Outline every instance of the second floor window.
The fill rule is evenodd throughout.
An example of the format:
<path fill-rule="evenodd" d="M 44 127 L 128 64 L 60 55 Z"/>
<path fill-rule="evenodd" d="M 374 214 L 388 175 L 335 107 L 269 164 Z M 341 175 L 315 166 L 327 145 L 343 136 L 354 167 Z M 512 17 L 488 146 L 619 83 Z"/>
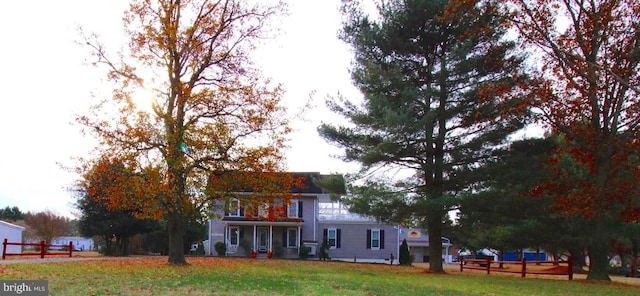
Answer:
<path fill-rule="evenodd" d="M 234 198 L 229 201 L 228 212 L 227 210 L 228 216 L 234 217 L 238 217 L 242 216 L 243 212 L 240 206 L 240 200 Z"/>
<path fill-rule="evenodd" d="M 287 208 L 287 217 L 290 218 L 296 218 L 300 217 L 298 215 L 299 208 L 298 210 L 298 200 L 290 200 L 290 203 Z"/>

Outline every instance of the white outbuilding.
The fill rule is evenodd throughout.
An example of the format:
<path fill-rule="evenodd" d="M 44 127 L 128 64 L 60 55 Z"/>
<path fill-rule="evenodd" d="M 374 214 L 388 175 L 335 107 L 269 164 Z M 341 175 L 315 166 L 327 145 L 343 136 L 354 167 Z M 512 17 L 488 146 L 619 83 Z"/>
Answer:
<path fill-rule="evenodd" d="M 24 227 L 9 223 L 4 221 L 0 221 L 0 243 L 4 242 L 5 238 L 8 242 L 17 243 L 22 243 L 22 234 L 25 229 Z M 22 253 L 22 247 L 18 245 L 7 245 L 7 253 Z M 0 248 L 0 256 L 4 254 L 4 248 Z"/>

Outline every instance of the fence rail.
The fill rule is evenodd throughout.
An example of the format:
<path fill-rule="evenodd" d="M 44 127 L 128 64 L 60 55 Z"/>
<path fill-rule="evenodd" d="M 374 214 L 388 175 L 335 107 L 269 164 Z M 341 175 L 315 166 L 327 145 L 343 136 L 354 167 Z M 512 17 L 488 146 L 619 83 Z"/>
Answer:
<path fill-rule="evenodd" d="M 69 242 L 69 244 L 46 244 L 44 240 L 43 240 L 38 243 L 26 243 L 10 242 L 5 238 L 3 242 L 3 248 L 2 259 L 5 260 L 7 256 L 28 256 L 39 255 L 41 259 L 46 257 L 44 256 L 63 255 L 67 255 L 72 258 L 73 246 L 73 242 Z M 7 253 L 7 246 L 11 245 L 20 246 L 32 246 L 39 247 L 39 254 L 29 253 Z M 48 251 L 49 247 L 55 247 L 68 248 L 68 251 L 64 251 L 54 252 Z"/>
<path fill-rule="evenodd" d="M 465 259 L 463 256 L 460 260 L 460 271 L 463 273 L 464 269 L 477 270 L 486 270 L 488 275 L 492 272 L 515 273 L 521 274 L 521 277 L 526 277 L 527 274 L 556 275 L 567 275 L 569 280 L 573 280 L 573 269 L 572 258 L 570 257 L 565 261 L 561 260 L 553 261 L 528 261 L 524 258 L 520 261 L 495 261 L 490 258 L 484 259 Z M 549 265 L 554 266 L 550 269 L 542 270 L 527 269 L 528 264 L 530 267 L 533 263 L 537 266 Z M 515 270 L 502 267 L 505 265 L 518 265 L 522 266 L 519 270 Z M 492 265 L 496 267 L 496 264 L 500 266 L 497 268 L 492 268 Z"/>

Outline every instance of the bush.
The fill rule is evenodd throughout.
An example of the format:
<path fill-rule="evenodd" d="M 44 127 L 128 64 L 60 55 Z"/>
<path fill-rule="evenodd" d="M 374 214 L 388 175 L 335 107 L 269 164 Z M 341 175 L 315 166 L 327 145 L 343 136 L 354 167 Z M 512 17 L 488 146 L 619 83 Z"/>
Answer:
<path fill-rule="evenodd" d="M 400 247 L 399 262 L 400 265 L 410 265 L 412 264 L 414 259 L 409 250 L 407 241 L 404 239 Z"/>
<path fill-rule="evenodd" d="M 241 241 L 240 239 L 239 245 L 244 251 L 245 256 L 250 257 L 251 257 L 252 247 L 248 240 L 244 239 L 242 239 Z"/>
<path fill-rule="evenodd" d="M 216 251 L 219 256 L 225 256 L 226 254 L 226 244 L 223 242 L 216 242 L 214 246 L 214 247 Z"/>
<path fill-rule="evenodd" d="M 307 259 L 311 250 L 311 248 L 307 246 L 302 245 L 299 249 L 299 255 L 300 259 Z"/>
<path fill-rule="evenodd" d="M 277 241 L 274 241 L 273 248 L 273 256 L 276 258 L 280 258 L 282 257 L 284 253 L 284 249 L 281 242 Z"/>
<path fill-rule="evenodd" d="M 195 255 L 200 256 L 204 256 L 205 254 L 204 246 L 202 242 L 199 242 L 195 252 Z M 225 245 L 225 250 L 223 251 L 226 251 L 226 247 Z"/>

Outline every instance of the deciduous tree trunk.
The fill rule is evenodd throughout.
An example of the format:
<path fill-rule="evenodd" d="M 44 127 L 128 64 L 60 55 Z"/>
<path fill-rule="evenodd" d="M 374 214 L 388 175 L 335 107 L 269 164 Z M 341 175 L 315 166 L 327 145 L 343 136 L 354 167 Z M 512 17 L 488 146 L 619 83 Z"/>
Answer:
<path fill-rule="evenodd" d="M 177 213 L 172 213 L 168 215 L 167 223 L 169 244 L 168 263 L 178 265 L 186 265 L 187 263 L 185 259 L 184 248 L 184 220 L 182 216 Z"/>

